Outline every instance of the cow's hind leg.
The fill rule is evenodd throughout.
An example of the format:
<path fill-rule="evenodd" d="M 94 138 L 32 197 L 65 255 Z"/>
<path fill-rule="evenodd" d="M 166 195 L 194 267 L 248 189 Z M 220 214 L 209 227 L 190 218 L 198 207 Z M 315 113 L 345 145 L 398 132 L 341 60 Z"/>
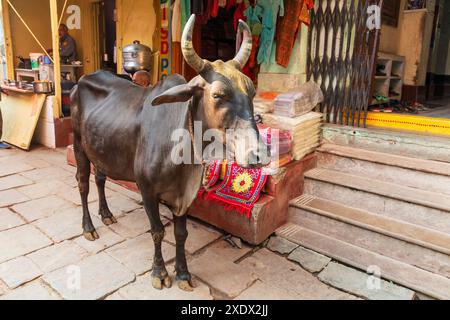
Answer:
<path fill-rule="evenodd" d="M 95 179 L 98 190 L 99 200 L 99 215 L 101 216 L 103 223 L 107 226 L 108 226 L 118 222 L 117 221 L 111 212 L 108 206 L 106 199 L 105 192 L 106 176 L 97 169 L 95 171 Z"/>
<path fill-rule="evenodd" d="M 81 199 L 83 214 L 82 224 L 84 236 L 87 240 L 92 241 L 100 238 L 94 227 L 90 214 L 88 207 L 89 182 L 90 174 L 90 162 L 83 150 L 80 141 L 79 137 L 74 137 L 74 148 L 75 156 L 77 164 L 77 178 Z"/>
<path fill-rule="evenodd" d="M 164 286 L 168 288 L 172 287 L 172 281 L 166 269 L 164 260 L 162 254 L 162 242 L 165 235 L 165 228 L 160 218 L 159 203 L 156 197 L 150 196 L 148 190 L 140 185 L 139 187 L 142 193 L 145 210 L 149 218 L 151 226 L 151 232 L 154 243 L 154 255 L 152 275 L 152 284 L 155 289 L 162 290 Z"/>
<path fill-rule="evenodd" d="M 187 216 L 185 215 L 180 217 L 174 216 L 174 228 L 176 243 L 176 279 L 178 283 L 179 288 L 185 291 L 193 291 L 194 286 L 192 280 L 191 274 L 189 273 L 186 259 L 185 248 L 185 244 L 188 236 L 187 225 Z"/>

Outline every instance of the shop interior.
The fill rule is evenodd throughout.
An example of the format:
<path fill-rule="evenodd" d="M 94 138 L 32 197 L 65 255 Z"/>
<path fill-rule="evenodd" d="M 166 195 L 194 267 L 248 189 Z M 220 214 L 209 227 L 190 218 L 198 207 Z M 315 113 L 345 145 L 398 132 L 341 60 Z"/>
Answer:
<path fill-rule="evenodd" d="M 392 23 L 383 26 L 380 41 L 380 46 L 374 80 L 374 93 L 368 110 L 374 112 L 413 115 L 434 118 L 450 118 L 450 0 L 403 0 L 390 7 L 389 3 L 385 8 L 390 10 L 389 14 L 393 19 Z"/>

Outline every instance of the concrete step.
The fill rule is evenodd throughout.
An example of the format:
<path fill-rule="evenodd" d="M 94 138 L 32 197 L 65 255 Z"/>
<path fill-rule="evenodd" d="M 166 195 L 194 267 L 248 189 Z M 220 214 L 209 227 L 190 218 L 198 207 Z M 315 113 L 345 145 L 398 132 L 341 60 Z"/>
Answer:
<path fill-rule="evenodd" d="M 401 131 L 388 130 L 371 128 L 370 129 L 362 128 L 348 127 L 328 124 L 323 127 L 323 141 L 330 143 L 386 153 L 444 162 L 450 162 L 450 139 L 447 137 L 443 137 L 432 135 L 412 133 Z"/>
<path fill-rule="evenodd" d="M 318 150 L 318 166 L 322 168 L 336 170 L 342 172 L 354 174 L 403 185 L 450 195 L 450 163 L 445 163 L 436 161 L 413 158 L 349 147 L 332 144 L 324 144 Z"/>
<path fill-rule="evenodd" d="M 434 298 L 446 300 L 450 299 L 450 279 L 393 259 L 336 239 L 314 231 L 308 230 L 292 223 L 288 223 L 275 232 L 280 236 L 314 251 L 321 253 L 343 263 L 365 271 L 376 266 L 381 272 L 381 277 L 406 287 Z"/>
<path fill-rule="evenodd" d="M 305 174 L 305 194 L 309 194 L 318 197 L 341 203 L 354 208 L 360 209 L 406 222 L 450 234 L 450 196 L 391 183 L 332 170 L 318 168 L 310 171 Z"/>
<path fill-rule="evenodd" d="M 331 201 L 308 195 L 304 195 L 292 201 L 289 214 L 289 222 L 294 223 L 302 227 L 357 246 L 427 270 L 441 275 L 450 278 L 450 235 L 400 221 L 353 208 Z"/>

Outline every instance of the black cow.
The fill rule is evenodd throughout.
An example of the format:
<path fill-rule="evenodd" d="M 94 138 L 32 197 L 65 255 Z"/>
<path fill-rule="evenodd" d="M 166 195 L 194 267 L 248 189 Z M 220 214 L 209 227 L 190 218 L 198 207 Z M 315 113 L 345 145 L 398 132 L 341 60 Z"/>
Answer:
<path fill-rule="evenodd" d="M 152 88 L 144 89 L 106 72 L 99 72 L 83 77 L 72 94 L 72 112 L 75 155 L 78 167 L 77 176 L 82 201 L 84 237 L 92 241 L 99 238 L 92 223 L 88 207 L 90 164 L 95 166 L 100 208 L 99 212 L 105 225 L 117 223 L 109 209 L 105 197 L 104 187 L 106 178 L 136 182 L 142 194 L 145 209 L 150 220 L 155 249 L 153 272 L 153 286 L 158 289 L 171 286 L 172 281 L 166 270 L 161 250 L 161 246 L 165 233 L 159 212 L 159 203 L 165 203 L 174 214 L 176 246 L 176 273 L 180 288 L 191 291 L 193 287 L 185 256 L 185 244 L 188 234 L 186 228 L 186 215 L 201 186 L 204 170 L 203 164 L 175 164 L 171 157 L 172 149 L 178 144 L 170 139 L 173 132 L 180 128 L 192 133 L 193 121 L 202 121 L 202 130 L 215 129 L 222 133 L 222 143 L 230 144 L 224 133 L 228 129 L 249 129 L 254 143 L 259 137 L 253 114 L 253 100 L 255 91 L 252 81 L 238 70 L 246 64 L 252 48 L 250 28 L 241 20 L 240 27 L 244 35 L 244 42 L 236 58 L 230 62 L 217 61 L 213 63 L 201 59 L 194 51 L 192 45 L 192 34 L 196 17 L 192 15 L 183 33 L 182 48 L 185 59 L 200 75 L 188 83 L 179 75 L 170 76 Z M 261 166 L 268 164 L 267 147 L 258 140 L 250 149 L 235 154 L 236 160 L 242 167 Z M 192 157 L 201 157 L 205 145 L 201 143 L 202 150 L 192 146 L 189 139 L 189 147 Z M 240 142 L 237 138 L 231 145 L 237 147 Z"/>

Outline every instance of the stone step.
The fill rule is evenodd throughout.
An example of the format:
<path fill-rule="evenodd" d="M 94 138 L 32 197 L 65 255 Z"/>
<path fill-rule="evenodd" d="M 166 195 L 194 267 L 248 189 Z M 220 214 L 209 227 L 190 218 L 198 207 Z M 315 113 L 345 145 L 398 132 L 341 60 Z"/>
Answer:
<path fill-rule="evenodd" d="M 315 231 L 360 247 L 427 270 L 441 275 L 450 278 L 450 235 L 371 213 L 353 208 L 331 201 L 308 195 L 304 195 L 291 202 L 289 221 L 310 230 Z"/>
<path fill-rule="evenodd" d="M 406 287 L 434 298 L 446 300 L 450 299 L 450 279 L 444 277 L 416 267 L 353 245 L 301 227 L 293 223 L 289 223 L 277 230 L 276 234 L 302 246 L 330 257 L 345 264 L 352 266 L 365 271 L 372 269 L 376 266 L 381 272 L 381 277 Z"/>
<path fill-rule="evenodd" d="M 323 140 L 329 143 L 382 152 L 399 155 L 444 162 L 450 162 L 450 138 L 432 135 L 412 133 L 402 131 L 388 130 L 373 128 L 362 128 L 348 127 L 328 124 L 323 127 Z"/>
<path fill-rule="evenodd" d="M 450 195 L 450 163 L 445 163 L 436 161 L 419 159 L 349 147 L 332 144 L 324 144 L 318 150 L 318 166 L 322 168 L 336 170 L 342 172 L 361 175 L 379 180 L 400 184 L 402 185 L 445 194 Z"/>
<path fill-rule="evenodd" d="M 310 171 L 305 174 L 305 194 L 309 194 L 318 197 L 341 203 L 351 207 L 364 210 L 435 230 L 450 234 L 450 196 L 373 179 L 326 169 L 319 168 Z"/>

